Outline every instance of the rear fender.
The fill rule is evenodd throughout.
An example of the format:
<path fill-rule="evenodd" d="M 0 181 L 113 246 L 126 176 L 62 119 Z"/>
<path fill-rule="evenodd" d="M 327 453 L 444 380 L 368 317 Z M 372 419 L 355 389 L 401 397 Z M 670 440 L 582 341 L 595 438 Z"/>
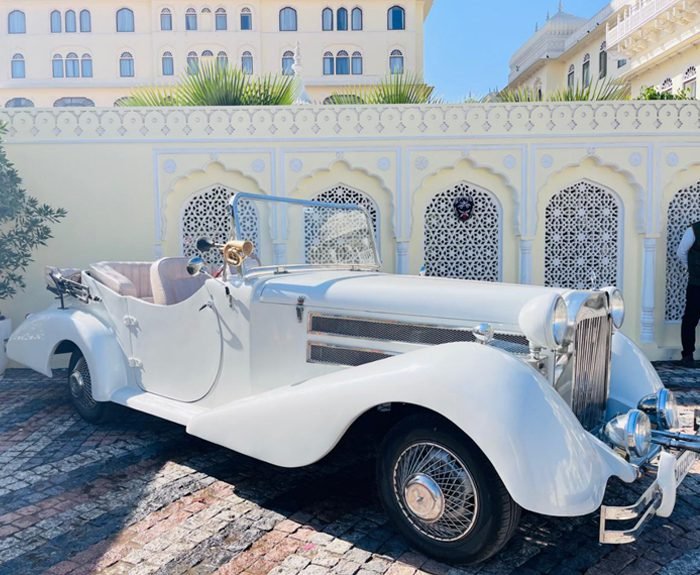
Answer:
<path fill-rule="evenodd" d="M 115 391 L 128 383 L 128 375 L 127 360 L 112 330 L 107 327 L 94 316 L 79 309 L 59 309 L 51 308 L 29 316 L 13 333 L 7 344 L 7 355 L 13 360 L 47 376 L 52 377 L 51 360 L 60 342 L 69 341 L 76 345 L 86 358 L 90 371 L 94 398 L 99 401 L 108 401 Z"/>
<path fill-rule="evenodd" d="M 189 433 L 274 464 L 287 467 L 303 466 L 317 461 L 330 451 L 359 416 L 376 406 L 396 402 L 421 406 L 442 415 L 463 430 L 480 448 L 492 463 L 514 500 L 524 508 L 544 514 L 573 516 L 592 512 L 600 505 L 608 478 L 615 474 L 627 482 L 635 479 L 634 469 L 583 429 L 567 405 L 541 375 L 528 365 L 497 349 L 472 343 L 452 343 L 424 349 L 341 371 L 237 401 L 194 418 L 187 427 Z"/>

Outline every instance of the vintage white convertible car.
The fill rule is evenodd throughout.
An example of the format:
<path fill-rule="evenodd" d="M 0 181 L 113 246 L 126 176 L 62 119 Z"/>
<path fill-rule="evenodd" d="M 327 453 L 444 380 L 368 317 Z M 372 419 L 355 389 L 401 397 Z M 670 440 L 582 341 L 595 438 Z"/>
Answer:
<path fill-rule="evenodd" d="M 61 303 L 27 318 L 7 343 L 10 358 L 50 377 L 55 354 L 70 354 L 68 383 L 74 405 L 85 420 L 101 420 L 110 401 L 185 425 L 188 433 L 282 467 L 306 466 L 323 458 L 358 421 L 373 417 L 388 424 L 377 442 L 377 480 L 380 497 L 390 518 L 415 547 L 444 561 L 481 562 L 502 548 L 516 529 L 521 509 L 552 516 L 580 516 L 600 509 L 610 476 L 632 483 L 649 469 L 657 475 L 638 503 L 627 507 L 601 507 L 601 542 L 629 543 L 652 516 L 669 517 L 674 507 L 677 488 L 696 459 L 698 434 L 680 434 L 675 401 L 639 349 L 618 330 L 624 319 L 624 304 L 618 290 L 581 291 L 380 273 L 373 226 L 365 210 L 351 206 L 237 194 L 231 203 L 233 239 L 216 244 L 204 237 L 192 243 L 201 254 L 192 258 L 164 258 L 155 262 L 101 262 L 81 271 L 49 270 L 48 284 Z"/>

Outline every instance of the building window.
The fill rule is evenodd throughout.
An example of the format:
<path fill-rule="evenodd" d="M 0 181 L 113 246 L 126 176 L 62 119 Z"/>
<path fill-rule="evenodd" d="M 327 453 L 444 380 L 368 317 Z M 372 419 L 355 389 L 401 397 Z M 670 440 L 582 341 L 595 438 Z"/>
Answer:
<path fill-rule="evenodd" d="M 294 53 L 291 51 L 287 51 L 283 53 L 282 62 L 282 75 L 294 75 L 293 64 L 294 66 Z"/>
<path fill-rule="evenodd" d="M 590 54 L 585 54 L 582 67 L 582 83 L 585 88 L 589 87 L 591 82 L 590 67 Z"/>
<path fill-rule="evenodd" d="M 567 88 L 571 90 L 574 88 L 575 80 L 575 68 L 573 64 L 569 67 L 569 69 L 567 77 Z"/>
<path fill-rule="evenodd" d="M 279 31 L 297 31 L 297 14 L 296 10 L 290 7 L 286 7 L 281 9 L 279 13 Z"/>
<path fill-rule="evenodd" d="M 87 10 L 82 10 L 80 13 L 80 32 L 91 32 L 91 13 Z"/>
<path fill-rule="evenodd" d="M 627 64 L 627 59 L 618 59 L 617 62 L 617 68 L 619 69 L 623 67 Z"/>
<path fill-rule="evenodd" d="M 87 78 L 93 77 L 93 68 L 91 56 L 88 54 L 83 54 L 81 58 L 81 76 Z"/>
<path fill-rule="evenodd" d="M 252 17 L 252 11 L 248 8 L 242 8 L 240 15 L 240 27 L 242 31 L 252 30 L 253 26 Z"/>
<path fill-rule="evenodd" d="M 601 45 L 599 55 L 599 79 L 604 79 L 607 75 L 607 69 L 608 63 L 607 46 L 605 41 Z"/>
<path fill-rule="evenodd" d="M 253 75 L 253 58 L 251 52 L 245 50 L 241 57 L 241 68 L 243 72 L 248 75 Z"/>
<path fill-rule="evenodd" d="M 391 74 L 404 74 L 404 56 L 400 50 L 393 50 L 390 55 L 390 59 L 389 61 Z"/>
<path fill-rule="evenodd" d="M 227 30 L 227 14 L 225 9 L 220 8 L 215 11 L 215 29 L 218 31 L 223 31 Z"/>
<path fill-rule="evenodd" d="M 213 52 L 209 50 L 206 50 L 202 52 L 201 57 L 204 58 L 212 58 L 213 56 Z"/>
<path fill-rule="evenodd" d="M 162 58 L 162 76 L 174 76 L 174 60 L 171 52 L 164 52 Z"/>
<path fill-rule="evenodd" d="M 188 53 L 187 60 L 187 73 L 190 75 L 196 75 L 199 70 L 199 60 L 198 56 L 196 52 L 193 51 Z"/>
<path fill-rule="evenodd" d="M 402 7 L 398 6 L 392 6 L 388 11 L 388 30 L 405 30 L 405 11 Z"/>
<path fill-rule="evenodd" d="M 671 93 L 673 89 L 673 83 L 671 79 L 672 78 L 666 78 L 661 85 L 659 91 L 663 93 Z"/>
<path fill-rule="evenodd" d="M 227 53 L 223 51 L 220 51 L 217 55 L 217 65 L 220 70 L 223 69 L 228 68 L 229 63 Z"/>
<path fill-rule="evenodd" d="M 363 61 L 362 54 L 356 51 L 352 55 L 352 75 L 363 75 Z"/>
<path fill-rule="evenodd" d="M 54 78 L 64 78 L 64 67 L 62 55 L 58 54 L 53 56 L 52 63 L 52 74 Z"/>
<path fill-rule="evenodd" d="M 337 53 L 336 60 L 336 75 L 346 75 L 350 74 L 350 59 L 349 55 L 347 51 L 342 50 Z"/>
<path fill-rule="evenodd" d="M 50 19 L 50 28 L 52 33 L 60 33 L 62 30 L 62 22 L 61 15 L 59 11 L 55 10 L 51 12 Z"/>
<path fill-rule="evenodd" d="M 73 33 L 77 32 L 77 21 L 75 12 L 72 10 L 68 10 L 65 14 L 65 32 L 69 33 Z"/>
<path fill-rule="evenodd" d="M 134 62 L 132 54 L 128 52 L 121 53 L 120 62 L 120 77 L 134 77 Z"/>
<path fill-rule="evenodd" d="M 185 30 L 192 31 L 197 30 L 197 14 L 195 9 L 191 8 L 186 11 L 185 22 Z"/>
<path fill-rule="evenodd" d="M 11 63 L 11 77 L 19 79 L 25 78 L 26 69 L 25 71 L 25 61 L 23 55 L 19 54 L 15 54 L 12 58 Z"/>
<path fill-rule="evenodd" d="M 14 98 L 7 101 L 5 105 L 6 108 L 17 108 L 30 107 L 34 107 L 34 103 L 30 100 L 22 97 Z"/>
<path fill-rule="evenodd" d="M 172 31 L 173 27 L 172 22 L 172 14 L 169 8 L 165 8 L 161 11 L 160 18 L 160 27 L 161 31 Z"/>
<path fill-rule="evenodd" d="M 337 12 L 337 30 L 342 31 L 348 31 L 348 11 L 344 8 L 340 8 Z"/>
<path fill-rule="evenodd" d="M 134 16 L 133 11 L 127 8 L 123 8 L 118 10 L 116 16 L 116 20 L 117 32 L 134 32 L 135 30 Z"/>
<path fill-rule="evenodd" d="M 334 55 L 330 52 L 325 52 L 323 58 L 323 75 L 334 75 Z"/>
<path fill-rule="evenodd" d="M 87 98 L 83 97 L 66 97 L 58 99 L 54 103 L 54 107 L 94 107 L 95 105 L 93 101 Z"/>
<path fill-rule="evenodd" d="M 8 34 L 22 34 L 26 33 L 26 20 L 25 15 L 22 11 L 14 10 L 9 13 L 8 18 Z"/>
<path fill-rule="evenodd" d="M 354 8 L 352 11 L 351 16 L 352 23 L 351 24 L 353 31 L 361 31 L 363 28 L 363 14 L 362 9 L 358 8 Z"/>
<path fill-rule="evenodd" d="M 689 98 L 696 99 L 697 95 L 696 74 L 696 66 L 691 66 L 685 71 L 683 79 L 683 89 L 689 92 Z"/>
<path fill-rule="evenodd" d="M 78 57 L 76 53 L 68 53 L 65 60 L 65 74 L 67 78 L 75 78 L 80 77 L 80 66 Z"/>
<path fill-rule="evenodd" d="M 322 31 L 332 31 L 334 28 L 333 20 L 334 20 L 333 14 L 333 10 L 330 8 L 325 8 L 322 12 Z"/>

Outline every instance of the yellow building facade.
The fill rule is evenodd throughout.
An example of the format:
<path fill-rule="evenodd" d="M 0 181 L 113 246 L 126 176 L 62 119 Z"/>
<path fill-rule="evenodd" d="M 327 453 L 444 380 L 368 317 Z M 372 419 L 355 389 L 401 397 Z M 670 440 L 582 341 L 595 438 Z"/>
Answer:
<path fill-rule="evenodd" d="M 298 73 L 311 100 L 320 102 L 331 93 L 355 86 L 375 83 L 390 73 L 411 72 L 423 74 L 423 23 L 431 8 L 432 0 L 360 0 L 349 3 L 336 0 L 308 0 L 300 1 L 260 0 L 208 3 L 177 0 L 129 0 L 121 2 L 102 0 L 73 4 L 42 0 L 1 0 L 0 5 L 0 63 L 0 107 L 111 106 L 140 86 L 171 85 L 183 74 L 196 69 L 206 59 L 233 64 L 252 74 Z"/>
<path fill-rule="evenodd" d="M 636 97 L 646 87 L 654 87 L 661 91 L 676 93 L 685 88 L 691 97 L 696 98 L 696 69 L 700 61 L 700 2 L 696 0 L 614 0 L 588 20 L 564 12 L 562 2 L 558 12 L 547 21 L 511 58 L 508 88 L 515 89 L 526 86 L 543 95 L 570 87 L 579 87 L 610 79 L 620 79 L 630 84 L 632 97 Z"/>

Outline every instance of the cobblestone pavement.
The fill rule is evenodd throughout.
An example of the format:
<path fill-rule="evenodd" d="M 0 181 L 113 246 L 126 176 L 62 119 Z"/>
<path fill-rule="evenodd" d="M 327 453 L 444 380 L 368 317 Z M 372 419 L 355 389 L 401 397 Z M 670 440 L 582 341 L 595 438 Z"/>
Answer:
<path fill-rule="evenodd" d="M 374 494 L 372 460 L 354 448 L 341 448 L 321 463 L 297 471 L 276 468 L 187 436 L 182 427 L 121 408 L 111 422 L 97 427 L 80 420 L 69 406 L 62 373 L 52 380 L 25 370 L 9 370 L 0 385 L 0 574 L 173 574 L 248 574 L 360 575 L 469 574 L 497 575 L 514 573 L 687 575 L 700 573 L 700 463 L 696 463 L 679 492 L 678 506 L 670 520 L 654 519 L 637 544 L 617 547 L 598 545 L 598 519 L 595 514 L 575 519 L 556 519 L 525 513 L 516 535 L 497 557 L 479 567 L 452 567 L 431 560 L 410 550 L 403 539 L 389 526 Z M 700 374 L 667 363 L 656 366 L 663 378 L 678 389 L 687 408 L 700 403 Z M 634 501 L 645 485 L 624 486 L 611 481 L 608 499 L 617 503 Z"/>

